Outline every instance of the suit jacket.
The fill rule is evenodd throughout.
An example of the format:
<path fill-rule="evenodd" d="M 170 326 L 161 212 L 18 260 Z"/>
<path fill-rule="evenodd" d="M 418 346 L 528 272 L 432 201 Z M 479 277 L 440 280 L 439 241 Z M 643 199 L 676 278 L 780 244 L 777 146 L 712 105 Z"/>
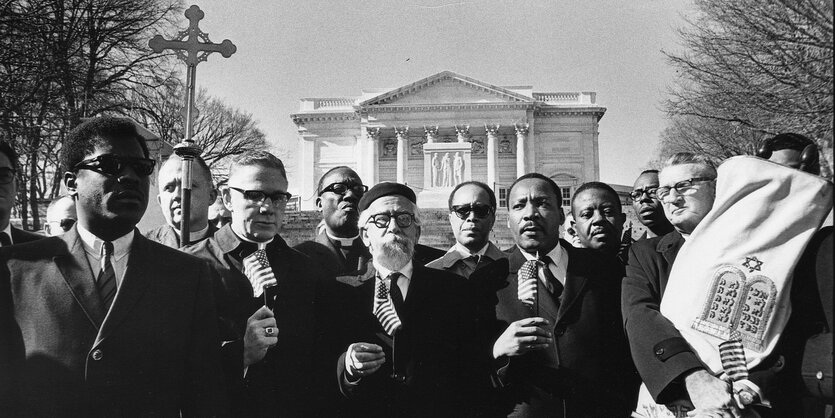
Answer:
<path fill-rule="evenodd" d="M 337 378 L 343 394 L 353 402 L 350 411 L 354 416 L 387 417 L 393 416 L 402 417 L 477 416 L 489 388 L 489 374 L 486 351 L 477 346 L 475 319 L 466 280 L 456 275 L 415 265 L 404 304 L 397 312 L 403 326 L 392 339 L 386 334 L 372 311 L 375 288 L 375 269 L 371 265 L 352 295 L 351 314 L 353 337 L 352 342 L 366 342 L 380 345 L 385 352 L 386 362 L 374 374 L 364 377 L 355 385 L 346 382 L 344 352 L 337 364 Z"/>
<path fill-rule="evenodd" d="M 210 416 L 227 414 L 228 404 L 219 364 L 220 354 L 211 281 L 217 274 L 207 263 L 151 241 L 135 233 L 123 280 L 109 312 L 102 306 L 82 242 L 75 227 L 63 235 L 0 250 L 0 374 L 8 385 L 0 394 L 0 409 L 10 416 L 180 416 Z"/>
<path fill-rule="evenodd" d="M 158 227 L 145 232 L 143 235 L 150 240 L 157 242 L 172 248 L 180 248 L 181 244 L 180 237 L 175 228 L 166 223 Z M 217 227 L 213 224 L 209 222 L 207 232 L 205 236 L 196 242 L 199 242 L 209 238 L 217 231 Z M 189 243 L 194 244 L 195 242 Z"/>
<path fill-rule="evenodd" d="M 637 397 L 638 379 L 631 361 L 621 322 L 620 307 L 620 268 L 614 259 L 605 259 L 593 250 L 572 248 L 568 243 L 561 241 L 568 254 L 568 261 L 565 284 L 552 330 L 555 341 L 550 353 L 540 352 L 499 359 L 498 379 L 503 388 L 506 412 L 515 417 L 576 417 L 629 416 Z M 505 287 L 498 291 L 497 317 L 502 323 L 502 330 L 515 321 L 532 316 L 529 309 L 518 300 L 518 270 L 526 259 L 515 245 L 508 253 L 510 268 Z M 551 294 L 542 289 L 539 298 L 552 298 Z M 542 311 L 543 316 L 554 315 Z M 553 357 L 547 360 L 546 353 Z M 540 302 L 541 311 L 544 304 Z"/>
<path fill-rule="evenodd" d="M 673 263 L 685 240 L 678 232 L 674 231 L 665 235 L 635 242 L 630 249 L 629 261 L 623 283 L 622 302 L 624 325 L 628 337 L 633 359 L 643 381 L 657 403 L 667 403 L 676 399 L 687 399 L 683 378 L 684 373 L 704 367 L 701 362 L 672 323 L 660 313 L 660 305 Z M 793 312 L 781 338 L 771 356 L 749 372 L 749 379 L 760 388 L 773 407 L 769 412 L 779 416 L 792 416 L 798 397 L 799 382 L 790 382 L 792 375 L 799 377 L 799 356 L 803 339 L 800 324 L 808 322 L 802 310 Z M 797 291 L 796 285 L 803 280 L 793 280 L 792 293 Z"/>
<path fill-rule="evenodd" d="M 11 226 L 11 237 L 13 245 L 17 245 L 38 240 L 45 238 L 46 236 L 24 230 Z"/>
<path fill-rule="evenodd" d="M 267 290 L 264 297 L 254 298 L 251 284 L 243 272 L 242 259 L 254 251 L 254 245 L 240 240 L 231 229 L 231 225 L 226 225 L 217 231 L 211 238 L 186 247 L 184 251 L 210 261 L 220 273 L 222 298 L 219 309 L 222 317 L 224 338 L 228 343 L 224 345 L 227 374 L 237 374 L 237 378 L 232 381 L 240 385 L 233 388 L 233 414 L 240 416 L 327 416 L 329 408 L 338 396 L 338 388 L 332 378 L 333 373 L 332 365 L 340 351 L 329 338 L 335 301 L 331 300 L 330 283 L 334 282 L 309 258 L 288 246 L 280 236 L 276 236 L 266 247 L 267 256 L 278 284 Z M 277 345 L 271 348 L 262 362 L 250 365 L 243 379 L 242 351 L 246 320 L 265 303 L 273 311 L 279 332 Z"/>
<path fill-rule="evenodd" d="M 297 250 L 303 253 L 309 257 L 318 265 L 323 267 L 330 276 L 352 275 L 363 274 L 366 270 L 366 265 L 370 258 L 370 254 L 360 238 L 356 238 L 346 254 L 331 241 L 324 230 L 318 234 L 314 241 L 306 241 L 294 247 Z"/>

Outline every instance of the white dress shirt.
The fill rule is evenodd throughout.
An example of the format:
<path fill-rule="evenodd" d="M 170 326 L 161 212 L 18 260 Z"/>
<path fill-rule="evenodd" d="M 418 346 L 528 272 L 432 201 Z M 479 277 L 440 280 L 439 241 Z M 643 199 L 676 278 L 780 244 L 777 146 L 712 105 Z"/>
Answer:
<path fill-rule="evenodd" d="M 548 253 L 540 256 L 548 256 L 551 260 L 548 266 L 549 269 L 556 279 L 565 287 L 568 261 L 568 255 L 565 249 L 558 243 L 557 246 Z M 519 248 L 524 257 L 528 260 L 537 260 L 536 254 L 531 254 L 520 248 Z M 541 276 L 539 280 L 543 280 Z"/>
<path fill-rule="evenodd" d="M 114 248 L 114 253 L 111 259 L 111 263 L 114 269 L 116 279 L 117 289 L 121 288 L 121 284 L 125 273 L 129 257 L 130 247 L 133 241 L 135 230 L 132 229 L 130 232 L 112 241 Z M 98 277 L 101 270 L 101 254 L 104 241 L 94 235 L 79 224 L 78 225 L 78 232 L 89 262 L 94 278 Z"/>
<path fill-rule="evenodd" d="M 401 275 L 398 279 L 396 283 L 400 289 L 404 301 L 406 300 L 408 288 L 413 274 L 413 266 L 412 261 L 409 261 L 403 268 L 398 271 Z M 393 271 L 381 266 L 374 259 L 372 263 L 378 274 L 378 280 L 388 277 Z"/>

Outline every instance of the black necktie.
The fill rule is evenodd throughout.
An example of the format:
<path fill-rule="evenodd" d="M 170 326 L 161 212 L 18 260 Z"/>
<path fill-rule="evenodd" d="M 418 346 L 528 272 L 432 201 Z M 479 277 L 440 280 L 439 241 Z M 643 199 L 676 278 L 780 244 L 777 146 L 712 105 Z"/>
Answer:
<path fill-rule="evenodd" d="M 556 301 L 559 301 L 561 295 L 564 289 L 563 284 L 554 276 L 549 267 L 552 261 L 547 255 L 539 260 L 542 262 L 542 273 L 546 280 L 546 286 L 553 295 Z"/>
<path fill-rule="evenodd" d="M 3 248 L 4 247 L 12 245 L 11 240 L 8 234 L 4 231 L 3 231 L 1 232 L 0 233 L 0 244 Z"/>
<path fill-rule="evenodd" d="M 390 280 L 390 293 L 392 301 L 397 312 L 402 315 L 403 310 L 404 299 L 400 288 L 397 284 L 398 280 L 402 273 L 396 272 L 392 272 L 388 277 Z"/>
<path fill-rule="evenodd" d="M 109 309 L 115 296 L 117 290 L 115 273 L 111 259 L 114 251 L 112 242 L 105 242 L 102 244 L 101 265 L 101 270 L 99 273 L 97 280 L 97 285 L 100 297 L 105 309 Z"/>

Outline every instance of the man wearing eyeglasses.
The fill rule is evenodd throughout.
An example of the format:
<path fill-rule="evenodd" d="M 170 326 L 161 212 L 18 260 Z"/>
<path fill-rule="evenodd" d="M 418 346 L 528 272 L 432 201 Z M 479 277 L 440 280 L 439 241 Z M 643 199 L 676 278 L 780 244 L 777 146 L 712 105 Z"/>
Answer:
<path fill-rule="evenodd" d="M 53 200 L 47 208 L 46 219 L 44 230 L 48 236 L 56 236 L 61 235 L 71 229 L 77 220 L 77 217 L 74 200 L 69 196 L 62 196 Z"/>
<path fill-rule="evenodd" d="M 166 223 L 148 231 L 144 235 L 150 239 L 173 248 L 179 248 L 182 244 L 180 234 L 180 223 L 184 212 L 181 203 L 182 183 L 182 165 L 183 159 L 173 153 L 163 164 L 159 171 L 158 178 L 158 192 L 157 199 L 163 214 Z M 191 207 L 189 211 L 189 225 L 190 231 L 188 243 L 195 243 L 203 240 L 214 234 L 218 227 L 208 222 L 208 208 L 216 199 L 217 193 L 212 184 L 211 170 L 202 158 L 198 156 L 192 160 L 192 175 Z"/>
<path fill-rule="evenodd" d="M 0 380 L 0 410 L 10 416 L 211 416 L 228 414 L 227 394 L 223 385 L 213 286 L 218 274 L 207 263 L 142 237 L 135 228 L 147 207 L 149 178 L 154 166 L 145 143 L 131 120 L 105 117 L 88 120 L 70 132 L 63 145 L 61 161 L 65 169 L 64 184 L 76 203 L 78 221 L 65 235 L 0 249 Z"/>
<path fill-rule="evenodd" d="M 477 269 L 499 259 L 506 258 L 505 254 L 494 245 L 489 239 L 495 220 L 496 200 L 494 192 L 486 184 L 475 181 L 469 181 L 457 185 L 450 194 L 448 204 L 450 212 L 449 219 L 456 242 L 445 255 L 429 263 L 427 267 L 446 270 L 467 278 Z"/>
<path fill-rule="evenodd" d="M 720 411 L 721 416 L 739 416 L 739 411 L 733 402 L 728 383 L 709 374 L 676 328 L 659 311 L 661 300 L 674 261 L 685 240 L 712 208 L 715 196 L 716 170 L 707 158 L 689 153 L 678 153 L 667 160 L 659 175 L 659 185 L 655 193 L 662 204 L 665 215 L 676 230 L 662 236 L 636 242 L 632 246 L 623 284 L 622 303 L 624 323 L 634 361 L 644 383 L 655 401 L 662 404 L 687 396 L 699 411 Z"/>
<path fill-rule="evenodd" d="M 328 270 L 329 274 L 348 280 L 350 276 L 364 273 L 370 255 L 359 236 L 358 220 L 359 216 L 358 204 L 361 198 L 368 189 L 354 170 L 346 166 L 338 166 L 325 173 L 319 181 L 316 203 L 323 216 L 324 227 L 314 241 L 307 241 L 298 245 L 295 248 L 313 259 Z"/>
<path fill-rule="evenodd" d="M 591 249 L 575 248 L 559 238 L 559 227 L 564 221 L 560 188 L 553 180 L 539 173 L 531 173 L 519 177 L 510 187 L 508 193 L 508 224 L 516 244 L 507 251 L 510 270 L 504 285 L 497 293 L 496 317 L 504 325 L 492 348 L 501 395 L 507 413 L 515 417 L 605 417 L 628 416 L 637 394 L 638 384 L 622 329 L 619 309 L 621 268 L 617 261 Z"/>
<path fill-rule="evenodd" d="M 659 185 L 658 170 L 645 170 L 639 176 L 633 185 L 633 189 L 630 195 L 633 208 L 638 219 L 648 229 L 644 238 L 650 238 L 667 234 L 673 230 L 672 226 L 665 216 L 661 203 L 656 194 Z"/>
<path fill-rule="evenodd" d="M 210 261 L 221 274 L 223 286 L 220 312 L 227 326 L 222 328 L 227 371 L 232 379 L 233 416 L 329 416 L 323 408 L 329 406 L 327 390 L 332 388 L 334 398 L 338 395 L 332 383 L 332 364 L 339 352 L 325 342 L 325 327 L 334 320 L 325 313 L 330 303 L 323 300 L 327 286 L 332 280 L 308 257 L 289 247 L 279 234 L 290 195 L 284 166 L 281 160 L 266 151 L 249 151 L 233 158 L 229 167 L 228 181 L 222 192 L 224 203 L 231 213 L 232 221 L 221 228 L 207 240 L 185 247 L 185 251 Z M 330 349 L 331 358 L 324 358 Z"/>
<path fill-rule="evenodd" d="M 16 172 L 18 161 L 18 155 L 7 141 L 0 141 L 0 246 L 4 247 L 10 245 L 33 241 L 44 237 L 38 234 L 26 231 L 12 226 L 10 222 L 11 211 L 14 206 L 17 193 Z"/>
<path fill-rule="evenodd" d="M 476 328 L 471 295 L 463 278 L 448 272 L 426 268 L 413 262 L 414 248 L 420 234 L 420 222 L 415 193 L 407 186 L 397 183 L 380 183 L 369 190 L 360 201 L 360 235 L 372 255 L 371 265 L 350 299 L 352 342 L 338 362 L 339 385 L 356 416 L 385 417 L 478 416 L 489 382 L 486 349 L 477 347 Z"/>

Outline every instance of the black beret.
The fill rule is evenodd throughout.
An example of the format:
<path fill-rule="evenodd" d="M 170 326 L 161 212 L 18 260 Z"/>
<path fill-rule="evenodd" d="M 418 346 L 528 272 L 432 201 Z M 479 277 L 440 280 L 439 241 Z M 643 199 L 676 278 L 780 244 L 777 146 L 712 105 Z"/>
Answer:
<path fill-rule="evenodd" d="M 358 207 L 359 211 L 363 211 L 369 207 L 376 199 L 386 196 L 397 195 L 404 197 L 414 203 L 416 203 L 416 196 L 413 190 L 406 185 L 394 182 L 382 182 L 375 185 L 364 194 L 360 200 Z"/>

